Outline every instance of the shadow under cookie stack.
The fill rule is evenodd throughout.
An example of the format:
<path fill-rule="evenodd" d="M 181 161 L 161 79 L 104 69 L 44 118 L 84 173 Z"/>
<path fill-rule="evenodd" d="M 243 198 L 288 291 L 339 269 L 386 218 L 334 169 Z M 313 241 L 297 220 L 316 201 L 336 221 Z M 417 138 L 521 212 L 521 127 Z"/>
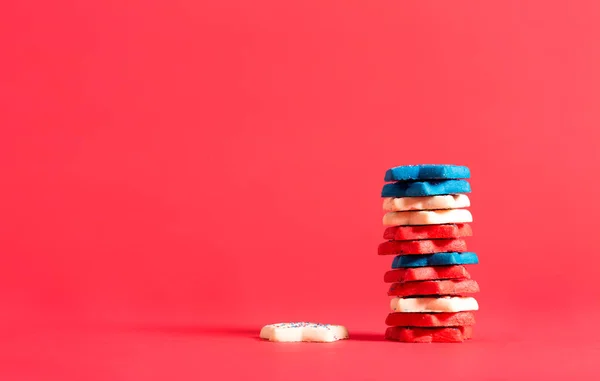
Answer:
<path fill-rule="evenodd" d="M 383 237 L 387 240 L 379 245 L 378 255 L 394 256 L 391 268 L 384 276 L 384 283 L 390 283 L 389 291 L 391 312 L 386 319 L 385 339 L 404 342 L 462 342 L 472 337 L 472 329 L 475 322 L 474 311 L 478 310 L 478 302 L 470 295 L 480 291 L 477 282 L 471 279 L 465 265 L 478 264 L 478 256 L 473 252 L 468 252 L 465 238 L 472 235 L 471 225 L 472 215 L 468 209 L 471 203 L 467 194 L 471 192 L 469 168 L 455 165 L 411 165 L 392 168 L 386 171 L 382 192 L 384 215 L 382 224 L 386 227 Z"/>

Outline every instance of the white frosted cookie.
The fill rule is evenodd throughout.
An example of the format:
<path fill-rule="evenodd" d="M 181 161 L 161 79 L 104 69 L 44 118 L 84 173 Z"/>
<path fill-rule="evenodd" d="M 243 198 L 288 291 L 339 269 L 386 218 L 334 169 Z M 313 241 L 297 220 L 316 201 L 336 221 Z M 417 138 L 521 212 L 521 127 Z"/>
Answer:
<path fill-rule="evenodd" d="M 390 305 L 392 312 L 406 312 L 410 313 L 433 312 L 450 312 L 473 311 L 478 310 L 478 304 L 475 298 L 471 297 L 442 297 L 434 298 L 430 297 L 412 298 L 402 298 L 396 297 L 391 300 Z"/>
<path fill-rule="evenodd" d="M 260 338 L 271 341 L 282 342 L 333 342 L 339 340 L 346 339 L 349 337 L 347 329 L 343 326 L 306 322 L 291 322 L 287 323 L 282 323 L 266 325 L 261 329 Z"/>
<path fill-rule="evenodd" d="M 465 223 L 472 222 L 473 218 L 469 210 L 463 209 L 453 209 L 449 210 L 419 211 L 411 211 L 389 212 L 383 216 L 383 226 L 420 225 L 448 224 L 455 223 Z"/>
<path fill-rule="evenodd" d="M 465 194 L 456 194 L 454 195 L 443 195 L 420 197 L 399 197 L 401 198 L 388 197 L 383 199 L 383 209 L 386 211 L 399 211 L 422 210 L 456 209 L 461 208 L 465 208 L 470 206 L 470 198 Z"/>

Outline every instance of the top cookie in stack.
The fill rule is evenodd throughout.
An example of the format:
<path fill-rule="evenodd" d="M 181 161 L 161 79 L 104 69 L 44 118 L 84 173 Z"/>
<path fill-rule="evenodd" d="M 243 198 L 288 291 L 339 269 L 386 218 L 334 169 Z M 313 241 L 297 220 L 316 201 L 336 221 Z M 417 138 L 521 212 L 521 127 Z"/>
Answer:
<path fill-rule="evenodd" d="M 382 192 L 384 214 L 383 223 L 387 228 L 384 233 L 385 242 L 379 245 L 378 255 L 395 255 L 391 270 L 385 274 L 384 281 L 391 284 L 387 294 L 394 297 L 391 302 L 392 311 L 385 322 L 390 326 L 385 334 L 387 339 L 414 342 L 459 341 L 470 338 L 475 321 L 472 311 L 479 309 L 476 300 L 468 295 L 479 291 L 479 285 L 471 278 L 464 265 L 478 263 L 477 254 L 468 251 L 464 237 L 471 236 L 472 215 L 466 208 L 471 205 L 467 193 L 471 192 L 470 183 L 464 179 L 470 178 L 470 171 L 466 166 L 448 165 L 412 165 L 387 169 L 384 180 L 389 183 L 384 185 Z"/>

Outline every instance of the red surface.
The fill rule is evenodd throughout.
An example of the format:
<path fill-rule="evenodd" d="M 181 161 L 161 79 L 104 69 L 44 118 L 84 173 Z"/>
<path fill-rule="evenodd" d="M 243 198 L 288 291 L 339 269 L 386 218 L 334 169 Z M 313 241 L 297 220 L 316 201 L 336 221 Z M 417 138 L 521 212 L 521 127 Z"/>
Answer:
<path fill-rule="evenodd" d="M 464 266 L 460 265 L 454 265 L 450 266 L 442 266 L 406 268 L 397 269 L 386 271 L 384 274 L 384 282 L 387 283 L 430 280 L 445 279 L 470 279 L 470 274 Z"/>
<path fill-rule="evenodd" d="M 468 224 L 443 224 L 439 225 L 411 226 L 397 226 L 387 227 L 384 231 L 383 238 L 390 240 L 411 240 L 436 239 L 472 236 L 472 227 Z"/>
<path fill-rule="evenodd" d="M 0 250 L 0 380 L 199 380 L 203 379 L 378 380 L 397 376 L 400 358 L 403 378 L 420 377 L 425 366 L 431 379 L 458 380 L 598 380 L 598 274 L 600 237 L 597 233 L 600 120 L 600 4 L 596 1 L 329 1 L 167 1 L 4 1 L 0 7 L 0 66 Z M 391 262 L 374 254 L 383 234 L 380 192 L 386 168 L 409 163 L 454 163 L 471 167 L 473 235 L 467 242 L 482 262 L 468 270 L 481 287 L 475 339 L 461 345 L 409 345 L 382 341 L 389 305 L 382 277 Z M 347 325 L 354 339 L 331 345 L 279 345 L 256 340 L 261 325 L 285 320 L 313 320 Z"/>
<path fill-rule="evenodd" d="M 461 239 L 452 239 L 448 240 L 442 239 L 437 240 L 427 240 L 405 241 L 389 241 L 381 243 L 378 248 L 378 255 L 400 255 L 423 254 L 427 254 L 441 252 L 463 252 L 467 251 L 467 246 L 465 240 Z"/>
<path fill-rule="evenodd" d="M 443 327 L 464 326 L 471 326 L 475 325 L 475 313 L 471 312 L 459 312 L 455 313 L 389 313 L 384 323 L 389 326 L 418 327 L 430 327 L 439 326 Z"/>
<path fill-rule="evenodd" d="M 467 326 L 462 327 L 442 328 L 417 328 L 389 327 L 386 331 L 385 337 L 389 340 L 395 340 L 408 343 L 461 343 L 465 340 L 471 339 L 473 334 L 473 327 Z"/>

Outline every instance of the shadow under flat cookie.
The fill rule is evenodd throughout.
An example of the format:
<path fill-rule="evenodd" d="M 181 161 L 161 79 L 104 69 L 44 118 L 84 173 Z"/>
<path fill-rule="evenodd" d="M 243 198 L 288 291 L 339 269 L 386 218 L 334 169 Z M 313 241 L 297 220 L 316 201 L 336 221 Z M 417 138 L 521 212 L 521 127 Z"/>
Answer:
<path fill-rule="evenodd" d="M 392 226 L 385 229 L 383 236 L 384 239 L 401 241 L 410 240 L 437 239 L 446 239 L 471 236 L 473 235 L 471 226 L 467 223 L 463 223 L 459 224 L 450 224 L 428 225 L 418 226 L 420 225 L 406 226 Z"/>
<path fill-rule="evenodd" d="M 410 267 L 442 266 L 457 265 L 478 264 L 478 258 L 475 252 L 465 252 L 461 253 L 457 252 L 444 252 L 446 253 L 441 253 L 418 255 L 401 255 L 394 258 L 392 265 L 392 269 Z"/>
<path fill-rule="evenodd" d="M 468 181 L 462 180 L 446 180 L 444 181 L 426 181 L 404 182 L 398 182 L 385 184 L 382 189 L 381 197 L 416 197 L 470 193 L 471 191 L 471 187 Z"/>
<path fill-rule="evenodd" d="M 425 240 L 403 241 L 389 241 L 381 243 L 378 248 L 378 255 L 409 255 L 428 254 L 442 252 L 463 252 L 467 251 L 467 247 L 466 242 L 462 239 L 437 239 L 435 240 Z"/>
<path fill-rule="evenodd" d="M 412 281 L 437 280 L 452 279 L 470 279 L 470 275 L 464 266 L 460 265 L 453 266 L 446 266 L 403 268 L 387 271 L 384 275 L 384 283 L 396 283 Z"/>
<path fill-rule="evenodd" d="M 413 296 L 417 296 L 448 295 L 457 296 L 475 293 L 480 291 L 478 284 L 475 280 L 467 279 L 462 279 L 460 280 L 444 280 L 422 281 L 395 283 L 391 284 L 388 292 L 388 296 L 408 297 Z"/>
<path fill-rule="evenodd" d="M 414 327 L 446 327 L 469 326 L 475 325 L 475 314 L 472 312 L 457 312 L 455 313 L 389 313 L 386 319 L 385 324 L 389 326 Z"/>

